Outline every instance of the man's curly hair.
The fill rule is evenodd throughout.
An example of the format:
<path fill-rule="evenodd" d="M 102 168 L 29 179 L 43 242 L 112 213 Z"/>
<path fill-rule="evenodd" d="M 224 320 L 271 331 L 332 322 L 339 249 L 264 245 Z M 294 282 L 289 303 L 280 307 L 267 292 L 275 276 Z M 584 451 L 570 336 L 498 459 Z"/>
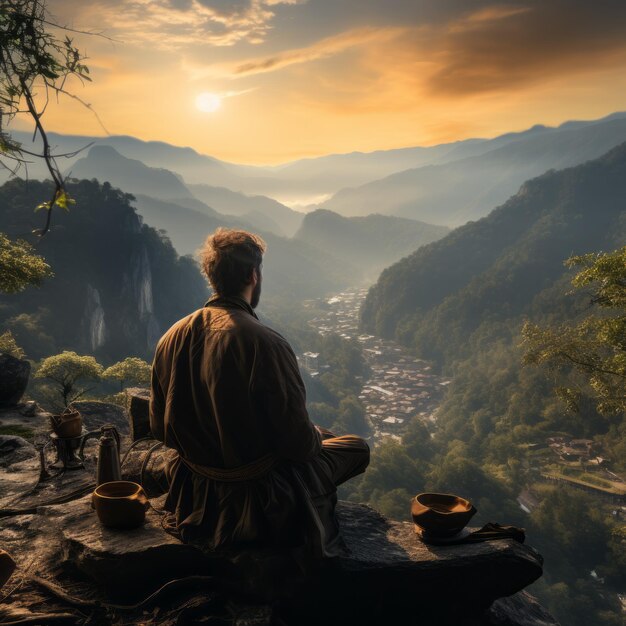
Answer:
<path fill-rule="evenodd" d="M 215 292 L 220 295 L 225 296 L 240 295 L 248 283 L 253 269 L 259 271 L 266 248 L 265 242 L 258 236 L 248 231 L 223 228 L 218 228 L 214 233 L 208 236 L 203 247 L 200 252 L 200 259 L 202 268 Z"/>

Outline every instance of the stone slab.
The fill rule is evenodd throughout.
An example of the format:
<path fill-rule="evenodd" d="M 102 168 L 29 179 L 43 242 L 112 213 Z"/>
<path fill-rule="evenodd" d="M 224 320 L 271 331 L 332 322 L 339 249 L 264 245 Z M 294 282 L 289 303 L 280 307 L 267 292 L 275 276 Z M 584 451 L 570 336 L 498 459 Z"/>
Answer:
<path fill-rule="evenodd" d="M 421 618 L 437 623 L 456 623 L 470 615 L 478 615 L 489 607 L 495 599 L 514 594 L 533 582 L 542 575 L 542 559 L 534 549 L 511 540 L 502 540 L 447 546 L 429 546 L 418 540 L 412 523 L 388 520 L 370 507 L 344 502 L 339 505 L 337 513 L 350 556 L 340 558 L 328 581 L 331 587 L 339 585 L 347 578 L 353 583 L 347 587 L 343 586 L 341 609 L 346 605 L 359 608 L 364 619 L 369 614 L 379 612 L 381 606 L 390 624 L 395 620 L 402 621 L 417 611 Z M 347 620 L 353 611 L 342 612 Z"/>
<path fill-rule="evenodd" d="M 39 454 L 33 445 L 21 437 L 10 435 L 0 435 L 0 509 L 12 508 L 21 498 L 35 490 L 38 484 L 40 475 L 40 465 Z"/>
<path fill-rule="evenodd" d="M 185 545 L 164 531 L 161 525 L 161 517 L 151 509 L 147 512 L 145 525 L 133 530 L 112 530 L 101 525 L 91 505 L 91 494 L 66 504 L 43 507 L 38 512 L 47 518 L 49 524 L 59 530 L 64 552 L 64 558 L 76 566 L 107 592 L 118 597 L 140 597 L 152 591 L 166 581 L 183 576 L 207 573 L 207 563 L 201 552 L 193 547 Z"/>
<path fill-rule="evenodd" d="M 196 548 L 182 544 L 162 529 L 159 515 L 149 511 L 145 527 L 129 531 L 103 529 L 90 507 L 90 498 L 86 497 L 68 504 L 50 507 L 41 510 L 61 532 L 66 557 L 109 593 L 118 596 L 131 589 L 134 596 L 149 592 L 170 579 L 191 575 L 216 575 L 237 584 L 242 593 L 257 594 L 265 601 L 280 600 L 288 614 L 296 612 L 301 623 L 307 623 L 302 611 L 319 621 L 320 598 L 325 598 L 324 606 L 340 624 L 357 615 L 364 617 L 374 614 L 405 621 L 414 612 L 416 600 L 420 602 L 420 615 L 448 624 L 464 615 L 481 615 L 497 598 L 518 592 L 541 575 L 541 559 L 532 549 L 511 540 L 500 540 L 474 544 L 440 547 L 427 546 L 418 540 L 411 524 L 389 521 L 368 506 L 340 502 L 338 514 L 350 555 L 325 564 L 323 568 L 301 575 L 295 562 L 284 555 L 258 552 L 207 554 Z"/>

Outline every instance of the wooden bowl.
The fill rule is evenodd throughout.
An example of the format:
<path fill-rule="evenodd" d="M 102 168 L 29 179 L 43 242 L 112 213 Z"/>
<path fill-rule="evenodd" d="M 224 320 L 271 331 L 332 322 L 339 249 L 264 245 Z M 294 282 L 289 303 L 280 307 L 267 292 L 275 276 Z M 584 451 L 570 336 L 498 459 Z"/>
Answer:
<path fill-rule="evenodd" d="M 140 484 L 129 481 L 114 481 L 99 485 L 94 491 L 92 497 L 92 504 L 101 523 L 108 528 L 121 529 L 131 529 L 139 527 L 144 523 L 146 510 L 150 504 Z"/>
<path fill-rule="evenodd" d="M 436 537 L 450 537 L 456 535 L 465 527 L 476 512 L 475 508 L 468 500 L 452 494 L 430 493 L 420 493 L 412 500 L 411 513 L 414 523 L 427 534 Z"/>

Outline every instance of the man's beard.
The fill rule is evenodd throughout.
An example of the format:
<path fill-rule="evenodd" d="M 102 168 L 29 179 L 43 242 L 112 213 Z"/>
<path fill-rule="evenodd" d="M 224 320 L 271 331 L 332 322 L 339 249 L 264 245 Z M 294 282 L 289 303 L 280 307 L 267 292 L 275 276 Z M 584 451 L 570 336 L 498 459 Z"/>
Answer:
<path fill-rule="evenodd" d="M 254 310 L 258 305 L 260 300 L 261 290 L 261 280 L 259 280 L 255 286 L 253 291 L 251 295 L 251 301 L 250 305 Z"/>

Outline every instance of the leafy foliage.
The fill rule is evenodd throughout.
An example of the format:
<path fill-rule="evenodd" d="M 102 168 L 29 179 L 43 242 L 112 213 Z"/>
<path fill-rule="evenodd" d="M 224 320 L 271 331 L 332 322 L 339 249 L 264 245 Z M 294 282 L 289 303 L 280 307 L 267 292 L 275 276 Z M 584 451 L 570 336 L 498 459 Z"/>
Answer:
<path fill-rule="evenodd" d="M 581 373 L 587 383 L 586 388 L 567 386 L 557 388 L 558 393 L 566 402 L 569 408 L 576 411 L 580 409 L 579 400 L 583 394 L 591 396 L 599 413 L 604 414 L 617 414 L 626 412 L 626 246 L 612 253 L 593 253 L 571 258 L 565 263 L 569 267 L 580 266 L 584 268 L 573 278 L 572 283 L 578 290 L 592 285 L 591 302 L 606 311 L 607 315 L 589 315 L 577 324 L 563 324 L 556 328 L 546 328 L 527 322 L 522 331 L 526 353 L 524 359 L 528 364 L 543 364 L 556 371 L 573 370 Z"/>
<path fill-rule="evenodd" d="M 52 276 L 51 268 L 42 257 L 34 253 L 31 245 L 22 240 L 13 241 L 4 234 L 0 232 L 0 293 L 17 293 L 23 290 L 29 285 L 39 285 L 44 278 Z"/>
<path fill-rule="evenodd" d="M 104 379 L 118 381 L 120 384 L 120 391 L 123 391 L 125 384 L 132 382 L 138 384 L 145 384 L 150 381 L 151 371 L 151 366 L 145 361 L 137 357 L 128 357 L 122 361 L 118 362 L 104 370 L 102 376 Z"/>
<path fill-rule="evenodd" d="M 99 381 L 103 373 L 103 369 L 93 356 L 81 356 L 71 351 L 65 351 L 60 354 L 43 359 L 35 373 L 35 378 L 44 378 L 52 381 L 61 397 L 65 406 L 83 396 L 89 389 L 85 388 L 77 388 L 79 381 Z"/>
<path fill-rule="evenodd" d="M 23 348 L 19 347 L 12 334 L 9 330 L 0 335 L 0 353 L 9 355 L 19 359 L 23 359 L 25 355 Z"/>

